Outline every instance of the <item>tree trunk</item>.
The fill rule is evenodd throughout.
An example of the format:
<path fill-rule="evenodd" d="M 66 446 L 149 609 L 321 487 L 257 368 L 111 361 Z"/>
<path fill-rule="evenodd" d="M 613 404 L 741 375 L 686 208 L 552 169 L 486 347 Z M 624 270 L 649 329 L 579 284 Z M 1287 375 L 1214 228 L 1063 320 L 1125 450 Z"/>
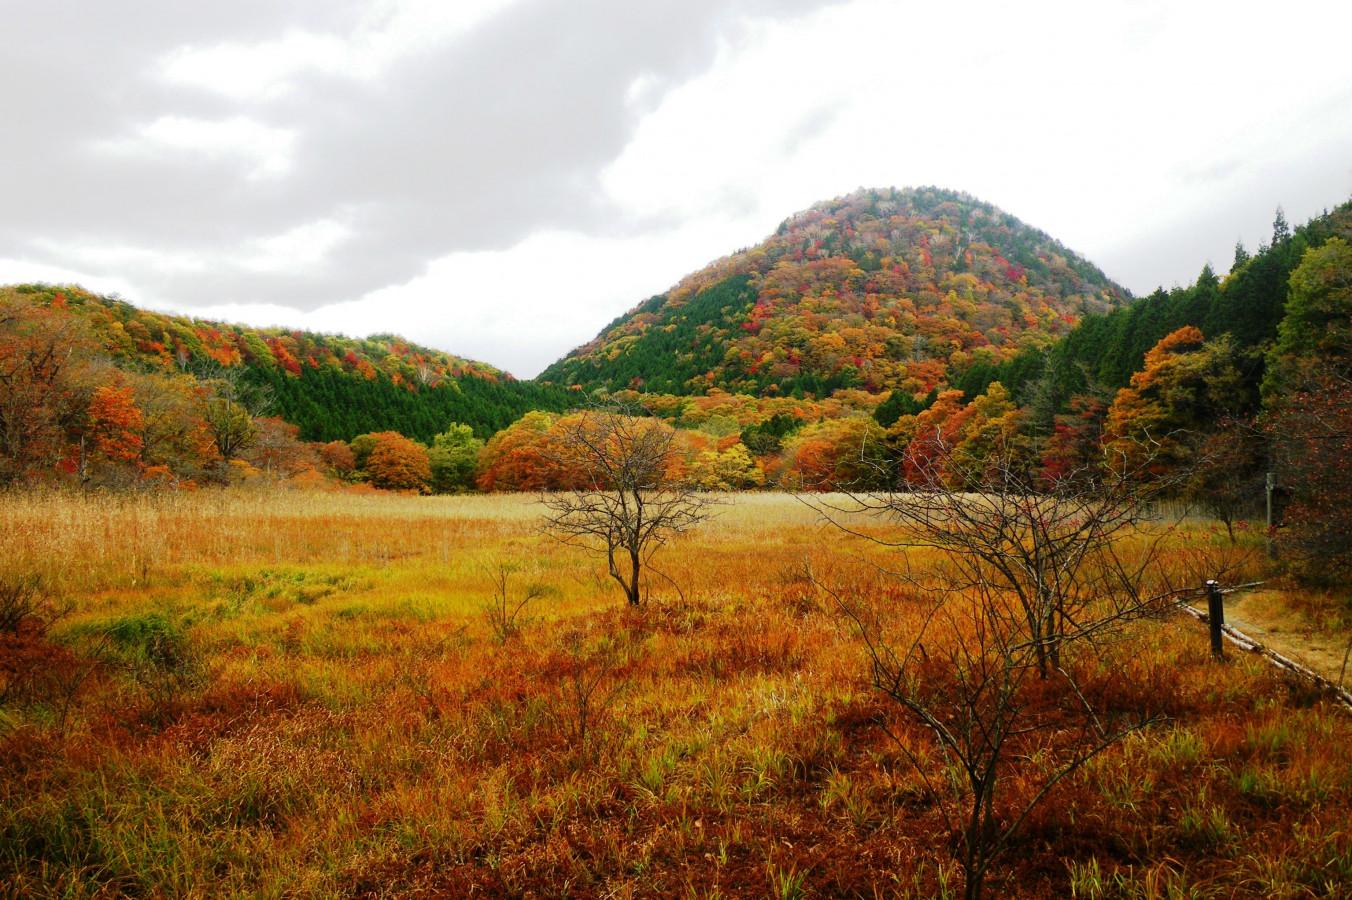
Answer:
<path fill-rule="evenodd" d="M 640 605 L 639 581 L 641 563 L 638 551 L 630 548 L 631 578 L 627 591 L 628 605 L 636 607 Z"/>

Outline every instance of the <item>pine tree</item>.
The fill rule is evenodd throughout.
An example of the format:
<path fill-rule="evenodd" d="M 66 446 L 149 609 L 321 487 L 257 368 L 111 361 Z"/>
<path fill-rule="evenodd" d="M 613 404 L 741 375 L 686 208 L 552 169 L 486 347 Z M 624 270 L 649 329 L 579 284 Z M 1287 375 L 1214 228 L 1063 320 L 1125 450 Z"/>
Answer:
<path fill-rule="evenodd" d="M 1291 237 L 1291 231 L 1281 206 L 1279 205 L 1276 210 L 1273 225 L 1273 231 L 1272 246 L 1276 248 Z"/>

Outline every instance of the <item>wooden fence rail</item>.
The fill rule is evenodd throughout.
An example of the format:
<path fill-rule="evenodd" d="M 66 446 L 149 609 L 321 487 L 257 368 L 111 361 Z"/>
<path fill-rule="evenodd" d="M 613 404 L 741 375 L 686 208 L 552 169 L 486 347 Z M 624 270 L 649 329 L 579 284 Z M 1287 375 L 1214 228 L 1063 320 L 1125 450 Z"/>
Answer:
<path fill-rule="evenodd" d="M 1221 611 L 1219 632 L 1228 641 L 1243 650 L 1263 656 L 1270 664 L 1311 682 L 1348 712 L 1352 712 L 1352 693 L 1306 666 L 1265 646 L 1254 638 L 1225 623 Z M 1212 581 L 1201 590 L 1200 596 L 1207 596 L 1213 608 L 1218 596 L 1258 586 L 1261 582 L 1235 586 L 1222 589 Z M 1190 600 L 1197 599 L 1198 595 L 1194 595 L 1179 602 L 1179 608 L 1199 621 L 1208 624 L 1214 635 L 1217 631 L 1212 616 L 1189 605 Z"/>

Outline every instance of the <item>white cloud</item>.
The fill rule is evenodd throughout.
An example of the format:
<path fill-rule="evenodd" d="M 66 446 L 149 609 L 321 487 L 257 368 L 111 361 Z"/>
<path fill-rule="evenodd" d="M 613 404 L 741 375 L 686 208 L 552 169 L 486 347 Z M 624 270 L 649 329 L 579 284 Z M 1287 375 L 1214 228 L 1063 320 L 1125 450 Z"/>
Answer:
<path fill-rule="evenodd" d="M 300 77 L 313 74 L 370 80 L 379 76 L 386 68 L 408 54 L 422 52 L 459 36 L 511 5 L 515 0 L 390 0 L 374 4 L 359 25 L 347 35 L 319 34 L 294 30 L 277 39 L 251 43 L 231 42 L 177 47 L 160 60 L 157 74 L 168 82 L 214 92 L 238 101 L 267 101 L 289 96 Z"/>
<path fill-rule="evenodd" d="M 194 158 L 212 161 L 231 160 L 242 163 L 250 180 L 276 178 L 289 172 L 296 135 L 294 130 L 272 127 L 243 116 L 212 120 L 180 116 L 162 116 L 140 127 L 133 135 L 98 142 L 94 147 L 102 152 L 131 156 L 146 156 L 157 159 Z"/>
<path fill-rule="evenodd" d="M 994 202 L 1096 259 L 1110 257 L 1139 231 L 1193 228 L 1199 214 L 1241 190 L 1262 197 L 1267 210 L 1283 199 L 1272 169 L 1297 167 L 1314 149 L 1352 141 L 1352 58 L 1340 46 L 1352 17 L 1347 8 L 1315 3 L 1327 26 L 1312 30 L 1310 9 L 1271 17 L 1259 4 L 1099 4 L 1092 9 L 1070 2 L 925 5 L 863 0 L 798 21 L 761 23 L 724 48 L 709 71 L 669 92 L 601 178 L 608 197 L 633 215 L 696 218 L 737 204 L 766 226 L 811 203 L 864 186 L 939 184 Z M 1133 260 L 1114 273 L 1141 289 L 1183 273 L 1153 272 L 1148 260 Z M 1227 254 L 1235 236 L 1228 228 L 1213 241 Z M 1324 202 L 1339 200 L 1339 184 L 1331 185 Z M 1282 70 L 1299 65 L 1298 85 Z"/>
<path fill-rule="evenodd" d="M 325 219 L 314 222 L 306 223 L 274 236 L 256 240 L 237 261 L 246 270 L 258 272 L 294 273 L 298 270 L 311 269 L 323 263 L 333 250 L 352 236 L 352 229 L 347 225 L 332 219 Z"/>
<path fill-rule="evenodd" d="M 354 233 L 348 225 L 336 219 L 328 218 L 298 225 L 271 237 L 253 239 L 239 246 L 222 245 L 207 252 L 194 252 L 162 247 L 119 245 L 85 241 L 56 242 L 45 238 L 34 239 L 29 246 L 45 257 L 67 261 L 62 265 L 23 265 L 18 259 L 3 260 L 5 268 L 0 269 L 0 284 L 12 281 L 39 281 L 81 284 L 92 290 L 125 292 L 127 283 L 119 273 L 131 270 L 162 276 L 216 277 L 238 271 L 301 278 L 316 271 Z M 141 287 L 134 295 L 136 302 L 165 309 L 178 308 L 171 301 Z M 275 310 L 287 307 L 259 305 L 258 310 Z"/>
<path fill-rule="evenodd" d="M 50 257 L 68 259 L 79 270 L 105 272 L 140 268 L 163 274 L 191 274 L 204 272 L 208 266 L 207 260 L 196 254 L 133 246 L 91 243 L 76 244 L 55 242 L 49 239 L 37 239 L 31 245 Z M 36 280 L 48 281 L 53 279 L 40 274 L 28 276 Z M 70 280 L 69 273 L 56 280 Z M 51 270 L 61 272 L 61 268 Z M 5 280 L 0 276 L 0 284 Z"/>
<path fill-rule="evenodd" d="M 104 276 L 97 273 L 70 266 L 36 263 L 30 259 L 0 257 L 0 284 L 40 283 L 49 284 L 76 284 L 96 292 L 108 295 L 116 294 L 128 298 L 134 297 L 139 305 L 150 305 L 150 301 L 135 293 L 132 282 L 121 278 Z"/>
<path fill-rule="evenodd" d="M 341 72 L 349 55 L 347 43 L 335 36 L 293 32 L 279 39 L 256 44 L 224 43 L 206 47 L 180 47 L 170 53 L 161 63 L 161 77 L 170 82 L 213 91 L 236 100 L 267 99 L 283 95 L 289 91 L 291 78 L 304 71 Z"/>

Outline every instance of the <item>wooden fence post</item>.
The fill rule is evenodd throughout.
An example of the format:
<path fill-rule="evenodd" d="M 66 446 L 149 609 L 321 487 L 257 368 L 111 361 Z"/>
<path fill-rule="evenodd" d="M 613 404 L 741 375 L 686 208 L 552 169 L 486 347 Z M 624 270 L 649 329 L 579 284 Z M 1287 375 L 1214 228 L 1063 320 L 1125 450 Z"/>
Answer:
<path fill-rule="evenodd" d="M 1274 540 L 1273 521 L 1273 493 L 1275 486 L 1275 474 L 1267 471 L 1265 481 L 1266 521 L 1265 537 L 1266 541 L 1266 551 L 1269 558 L 1276 559 L 1276 548 Z"/>
<path fill-rule="evenodd" d="M 1205 585 L 1208 601 L 1208 622 L 1210 631 L 1211 647 L 1214 658 L 1218 660 L 1224 660 L 1223 647 L 1223 634 L 1224 616 L 1223 597 L 1218 580 L 1207 580 Z"/>

